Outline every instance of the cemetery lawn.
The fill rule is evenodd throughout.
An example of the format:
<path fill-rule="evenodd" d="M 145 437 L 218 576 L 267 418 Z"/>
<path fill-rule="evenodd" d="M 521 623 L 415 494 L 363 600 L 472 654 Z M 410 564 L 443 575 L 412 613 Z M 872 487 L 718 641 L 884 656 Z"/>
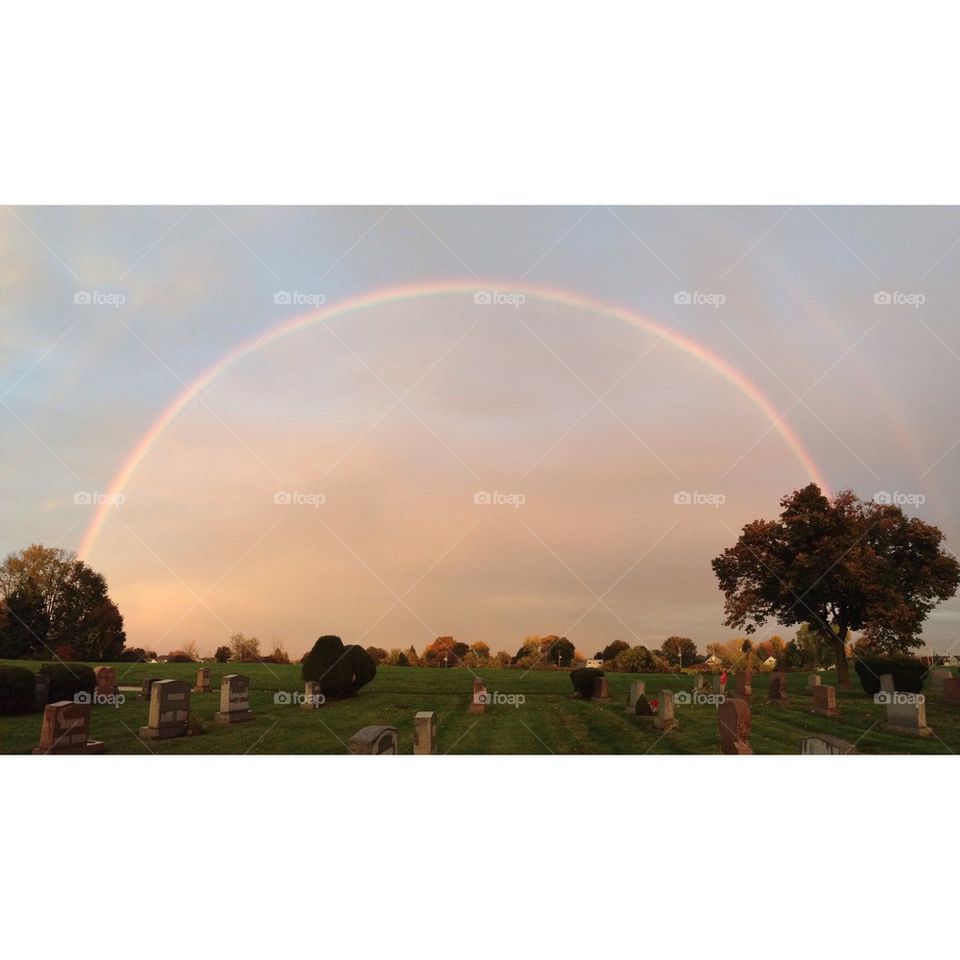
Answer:
<path fill-rule="evenodd" d="M 524 695 L 522 706 L 494 705 L 483 715 L 469 714 L 473 676 L 469 670 L 379 667 L 375 680 L 350 699 L 330 702 L 316 710 L 303 710 L 296 704 L 274 702 L 276 692 L 303 693 L 300 665 L 246 664 L 209 664 L 213 693 L 191 695 L 191 716 L 201 720 L 205 733 L 177 739 L 141 741 L 136 733 L 147 723 L 148 704 L 138 699 L 140 682 L 148 678 L 196 680 L 196 664 L 116 664 L 118 682 L 126 699 L 121 706 L 94 706 L 89 737 L 106 742 L 106 754 L 347 754 L 347 739 L 367 724 L 396 725 L 402 754 L 412 754 L 414 713 L 427 709 L 437 713 L 439 752 L 455 754 L 719 754 L 716 707 L 709 705 L 676 705 L 677 728 L 665 734 L 654 729 L 652 719 L 624 713 L 630 680 L 645 679 L 648 697 L 663 689 L 693 691 L 693 676 L 607 674 L 611 697 L 608 703 L 575 699 L 567 671 L 477 670 L 491 694 Z M 960 707 L 948 705 L 939 693 L 927 692 L 927 721 L 935 735 L 921 738 L 883 730 L 884 710 L 863 693 L 855 676 L 849 689 L 838 688 L 839 719 L 812 715 L 812 696 L 806 691 L 807 673 L 788 674 L 789 703 L 780 707 L 766 703 L 770 675 L 756 674 L 753 679 L 751 746 L 756 754 L 799 754 L 801 736 L 826 732 L 849 741 L 863 754 L 949 754 L 960 751 Z M 228 725 L 215 723 L 221 677 L 234 672 L 250 677 L 250 706 L 256 717 L 250 722 Z M 0 717 L 0 753 L 27 755 L 39 740 L 41 712 Z M 0 661 L 37 671 L 41 662 Z M 826 685 L 837 682 L 832 671 L 821 674 Z"/>

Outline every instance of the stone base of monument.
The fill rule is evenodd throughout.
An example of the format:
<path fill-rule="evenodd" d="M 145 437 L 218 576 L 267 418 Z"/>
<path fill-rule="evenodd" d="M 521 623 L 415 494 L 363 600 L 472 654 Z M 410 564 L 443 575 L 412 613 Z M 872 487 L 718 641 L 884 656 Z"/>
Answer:
<path fill-rule="evenodd" d="M 468 712 L 472 714 L 485 714 L 486 710 L 486 703 L 480 703 L 472 702 L 468 708 Z"/>
<path fill-rule="evenodd" d="M 183 737 L 187 735 L 187 728 L 186 724 L 181 724 L 171 727 L 154 727 L 144 726 L 139 729 L 138 735 L 140 739 L 165 739 Z"/>
<path fill-rule="evenodd" d="M 45 749 L 39 746 L 32 749 L 32 755 L 86 755 L 103 754 L 105 750 L 105 743 L 102 741 L 94 741 L 88 740 L 84 745 L 74 745 L 63 748 L 57 748 Z"/>
<path fill-rule="evenodd" d="M 841 715 L 839 707 L 825 707 L 821 708 L 815 708 L 810 712 L 819 716 L 833 718 L 838 717 Z"/>
<path fill-rule="evenodd" d="M 254 719 L 254 714 L 248 710 L 243 711 L 217 712 L 214 716 L 214 720 L 219 723 L 231 724 L 241 722 L 250 721 Z"/>
<path fill-rule="evenodd" d="M 933 735 L 933 729 L 927 726 L 905 726 L 897 724 L 883 723 L 882 729 L 889 732 L 899 733 L 917 736 L 928 736 Z"/>
<path fill-rule="evenodd" d="M 208 686 L 196 686 L 192 688 L 191 693 L 209 693 L 213 692 L 211 686 L 207 685 Z"/>
<path fill-rule="evenodd" d="M 656 715 L 653 719 L 653 724 L 654 728 L 666 732 L 674 729 L 679 726 L 679 722 L 675 719 L 663 719 Z"/>

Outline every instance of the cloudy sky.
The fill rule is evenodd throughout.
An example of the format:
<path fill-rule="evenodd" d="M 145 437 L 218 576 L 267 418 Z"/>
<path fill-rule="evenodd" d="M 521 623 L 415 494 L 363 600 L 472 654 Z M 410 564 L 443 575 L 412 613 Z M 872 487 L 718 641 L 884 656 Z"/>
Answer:
<path fill-rule="evenodd" d="M 192 639 L 207 653 L 237 630 L 301 653 L 322 632 L 382 647 L 423 645 L 441 633 L 514 651 L 526 634 L 565 633 L 587 654 L 617 638 L 656 646 L 671 633 L 691 636 L 700 645 L 730 637 L 709 563 L 751 518 L 775 516 L 781 496 L 814 478 L 869 498 L 884 492 L 943 529 L 953 550 L 960 541 L 960 376 L 960 327 L 957 322 L 960 211 L 931 208 L 114 208 L 16 208 L 0 210 L 0 429 L 3 554 L 36 541 L 75 549 L 105 576 L 126 620 L 129 644 L 165 651 Z M 951 600 L 927 622 L 926 642 L 943 652 L 960 637 L 960 603 Z"/>

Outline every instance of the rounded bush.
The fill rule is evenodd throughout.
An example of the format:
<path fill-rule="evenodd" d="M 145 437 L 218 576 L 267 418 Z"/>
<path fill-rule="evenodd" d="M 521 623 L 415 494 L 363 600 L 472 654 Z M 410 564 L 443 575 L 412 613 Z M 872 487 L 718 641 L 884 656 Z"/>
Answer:
<path fill-rule="evenodd" d="M 329 635 L 320 637 L 303 660 L 302 675 L 304 681 L 319 682 L 323 696 L 330 698 L 341 698 L 353 695 L 358 689 L 373 679 L 376 673 L 376 666 L 363 648 L 355 645 L 344 646 L 341 639 L 336 636 Z"/>
<path fill-rule="evenodd" d="M 588 667 L 583 667 L 571 671 L 570 678 L 575 691 L 585 698 L 590 699 L 593 697 L 595 686 L 595 681 L 605 675 L 604 671 L 596 668 Z"/>
<path fill-rule="evenodd" d="M 73 700 L 78 693 L 84 692 L 92 695 L 96 687 L 96 679 L 93 669 L 85 664 L 52 662 L 42 666 L 38 672 L 49 676 L 50 682 L 48 702 L 55 702 L 65 700 Z"/>
<path fill-rule="evenodd" d="M 919 659 L 909 656 L 887 656 L 885 657 L 869 657 L 856 659 L 855 669 L 865 693 L 872 697 L 880 691 L 880 677 L 885 674 L 892 674 L 895 690 L 899 692 L 914 693 L 921 693 L 927 669 Z"/>
<path fill-rule="evenodd" d="M 30 670 L 15 666 L 0 666 L 0 715 L 10 715 L 30 712 L 35 707 L 35 676 Z"/>

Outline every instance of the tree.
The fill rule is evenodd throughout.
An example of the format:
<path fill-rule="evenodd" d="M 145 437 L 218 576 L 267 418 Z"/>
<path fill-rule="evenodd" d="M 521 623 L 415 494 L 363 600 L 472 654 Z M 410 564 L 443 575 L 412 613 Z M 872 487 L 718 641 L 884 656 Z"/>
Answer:
<path fill-rule="evenodd" d="M 366 647 L 366 653 L 370 656 L 374 663 L 378 665 L 382 662 L 386 660 L 388 655 L 386 650 L 373 646 Z"/>
<path fill-rule="evenodd" d="M 464 653 L 470 648 L 462 644 L 457 645 L 451 636 L 443 636 L 437 638 L 424 649 L 423 662 L 429 666 L 455 666 L 461 658 L 455 651 L 455 647 L 464 647 Z"/>
<path fill-rule="evenodd" d="M 551 641 L 545 652 L 545 659 L 548 664 L 564 668 L 571 666 L 575 653 L 575 647 L 567 638 L 554 636 L 549 638 Z"/>
<path fill-rule="evenodd" d="M 69 644 L 83 660 L 118 660 L 126 642 L 122 615 L 108 595 L 105 578 L 67 551 L 35 544 L 17 553 L 10 554 L 0 566 L 0 605 L 4 609 L 0 621 L 0 649 L 21 651 L 15 655 L 49 659 L 58 647 Z"/>
<path fill-rule="evenodd" d="M 653 658 L 649 650 L 644 645 L 639 645 L 620 652 L 614 659 L 612 668 L 614 672 L 640 673 L 655 672 L 655 666 Z"/>
<path fill-rule="evenodd" d="M 615 659 L 620 652 L 630 649 L 629 644 L 621 640 L 615 640 L 604 648 L 600 653 L 597 658 L 605 661 Z"/>
<path fill-rule="evenodd" d="M 860 501 L 851 491 L 841 491 L 830 501 L 814 483 L 782 498 L 780 521 L 757 520 L 745 526 L 736 544 L 711 562 L 725 597 L 726 624 L 752 633 L 770 617 L 785 626 L 808 623 L 834 651 L 840 685 L 850 685 L 846 646 L 851 631 L 865 631 L 875 645 L 887 652 L 906 652 L 922 643 L 918 635 L 928 614 L 939 602 L 954 595 L 960 582 L 960 563 L 940 547 L 944 536 L 937 527 L 905 515 L 899 506 Z"/>
<path fill-rule="evenodd" d="M 664 641 L 659 651 L 660 655 L 672 666 L 691 666 L 696 662 L 698 655 L 696 644 L 690 638 L 671 636 Z"/>
<path fill-rule="evenodd" d="M 241 633 L 236 633 L 230 637 L 229 642 L 231 654 L 231 659 L 235 662 L 258 662 L 260 659 L 259 646 L 259 640 L 255 637 L 247 637 Z"/>
<path fill-rule="evenodd" d="M 231 647 L 224 645 L 220 645 L 216 650 L 214 656 L 215 661 L 219 663 L 226 663 L 229 661 L 231 654 Z"/>

